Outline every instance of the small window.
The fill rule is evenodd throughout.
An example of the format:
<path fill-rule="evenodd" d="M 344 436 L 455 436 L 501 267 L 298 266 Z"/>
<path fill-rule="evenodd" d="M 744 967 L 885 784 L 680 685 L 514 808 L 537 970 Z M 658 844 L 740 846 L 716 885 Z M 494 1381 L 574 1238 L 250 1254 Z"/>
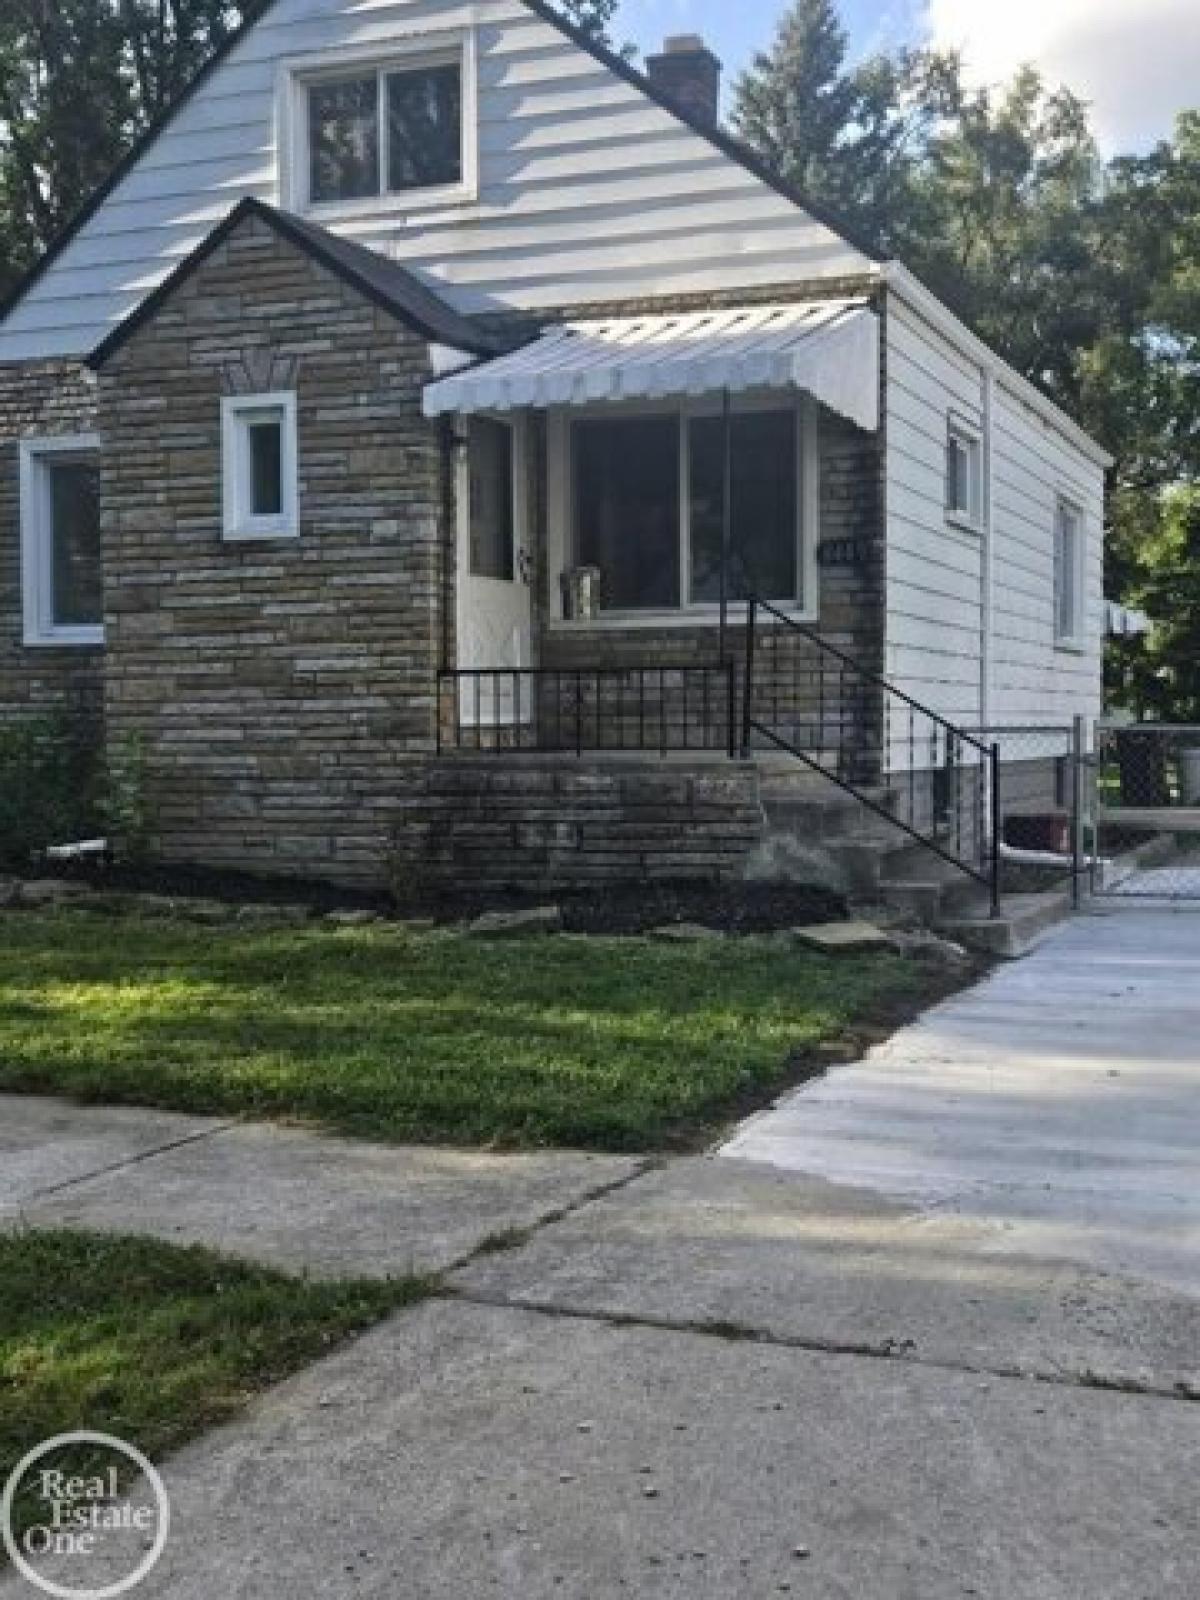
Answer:
<path fill-rule="evenodd" d="M 297 452 L 295 394 L 285 393 L 261 396 L 228 398 L 222 402 L 222 459 L 224 538 L 243 539 L 294 537 L 298 534 Z"/>
<path fill-rule="evenodd" d="M 946 511 L 949 519 L 976 528 L 980 525 L 982 513 L 982 453 L 980 438 L 964 424 L 952 418 L 948 428 L 946 460 Z"/>
<path fill-rule="evenodd" d="M 515 540 L 513 445 L 512 431 L 507 425 L 487 419 L 476 419 L 471 426 L 469 446 L 470 476 L 470 536 L 471 570 L 472 576 L 510 582 L 514 580 Z"/>
<path fill-rule="evenodd" d="M 1080 509 L 1068 501 L 1060 499 L 1057 504 L 1055 533 L 1054 574 L 1055 635 L 1057 644 L 1072 646 L 1080 644 L 1083 638 L 1084 564 L 1083 518 Z"/>
<path fill-rule="evenodd" d="M 463 60 L 460 51 L 452 59 L 422 60 L 412 65 L 377 67 L 303 85 L 306 102 L 308 201 L 311 205 L 347 204 L 422 190 L 452 188 L 464 182 Z"/>
<path fill-rule="evenodd" d="M 102 580 L 98 441 L 91 435 L 25 440 L 21 446 L 21 505 L 24 638 L 28 645 L 95 645 L 103 642 L 103 585 Z"/>

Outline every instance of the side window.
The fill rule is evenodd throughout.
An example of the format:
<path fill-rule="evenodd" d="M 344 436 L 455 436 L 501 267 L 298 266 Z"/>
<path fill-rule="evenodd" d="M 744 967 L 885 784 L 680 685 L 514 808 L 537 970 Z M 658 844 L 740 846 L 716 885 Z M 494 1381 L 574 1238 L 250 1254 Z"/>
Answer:
<path fill-rule="evenodd" d="M 298 480 L 296 398 L 291 392 L 254 396 L 225 398 L 222 402 L 222 452 L 223 536 L 228 540 L 272 539 L 298 536 Z"/>
<path fill-rule="evenodd" d="M 27 440 L 21 444 L 21 512 L 24 637 L 26 644 L 93 645 L 103 641 L 103 614 L 98 441 L 91 435 Z"/>
<path fill-rule="evenodd" d="M 488 419 L 477 418 L 472 421 L 469 440 L 470 544 L 471 570 L 473 576 L 511 582 L 515 578 L 514 439 L 512 430 L 508 425 Z"/>
<path fill-rule="evenodd" d="M 1061 497 L 1056 506 L 1054 553 L 1054 598 L 1056 643 L 1063 645 L 1077 645 L 1082 642 L 1084 630 L 1084 522 L 1080 508 Z"/>
<path fill-rule="evenodd" d="M 977 529 L 982 519 L 982 448 L 979 436 L 970 427 L 952 416 L 948 423 L 946 454 L 946 510 L 948 519 Z"/>

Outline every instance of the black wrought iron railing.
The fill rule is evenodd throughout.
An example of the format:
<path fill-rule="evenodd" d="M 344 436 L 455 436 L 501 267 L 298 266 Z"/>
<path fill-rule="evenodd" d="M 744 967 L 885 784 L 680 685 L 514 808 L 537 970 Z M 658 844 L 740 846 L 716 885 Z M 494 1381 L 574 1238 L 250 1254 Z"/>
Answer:
<path fill-rule="evenodd" d="M 734 662 L 679 666 L 645 665 L 605 668 L 472 669 L 444 670 L 438 676 L 438 753 L 652 753 L 662 755 L 710 752 L 734 757 L 738 753 L 740 707 Z"/>
<path fill-rule="evenodd" d="M 865 667 L 847 653 L 767 602 L 749 601 L 742 687 L 741 750 L 746 756 L 762 746 L 784 751 L 823 775 L 921 845 L 988 889 L 994 911 L 999 907 L 1001 884 L 999 747 L 976 738 Z"/>

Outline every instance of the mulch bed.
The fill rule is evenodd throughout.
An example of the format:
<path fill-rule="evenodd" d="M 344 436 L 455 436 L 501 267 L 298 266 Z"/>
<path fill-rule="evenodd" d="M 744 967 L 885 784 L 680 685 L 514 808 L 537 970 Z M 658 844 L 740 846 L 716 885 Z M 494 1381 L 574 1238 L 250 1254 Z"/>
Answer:
<path fill-rule="evenodd" d="M 440 924 L 460 923 L 489 912 L 518 910 L 551 904 L 560 906 L 567 932 L 604 936 L 629 936 L 676 924 L 694 924 L 733 934 L 767 933 L 799 926 L 837 921 L 847 913 L 843 898 L 822 887 L 776 883 L 719 884 L 707 883 L 653 883 L 598 887 L 589 890 L 432 895 L 407 901 L 399 912 L 389 893 L 347 889 L 320 882 L 279 879 L 193 867 L 89 863 L 40 870 L 29 876 L 65 878 L 100 890 L 219 901 L 241 905 L 307 905 L 316 915 L 343 909 L 362 909 L 407 919 L 428 918 Z"/>

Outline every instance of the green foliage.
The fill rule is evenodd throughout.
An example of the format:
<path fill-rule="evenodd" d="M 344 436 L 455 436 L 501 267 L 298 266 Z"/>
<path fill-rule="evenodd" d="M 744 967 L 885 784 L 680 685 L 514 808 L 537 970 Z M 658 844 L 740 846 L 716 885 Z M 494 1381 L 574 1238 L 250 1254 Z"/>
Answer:
<path fill-rule="evenodd" d="M 619 9 L 620 0 L 551 0 L 554 6 L 564 17 L 600 43 L 614 48 L 611 26 Z"/>
<path fill-rule="evenodd" d="M 762 1099 L 794 1078 L 796 1056 L 929 997 L 931 979 L 920 964 L 895 956 L 829 958 L 761 938 L 682 947 L 650 941 L 550 937 L 529 943 L 477 940 L 452 931 L 420 935 L 384 926 L 352 930 L 305 927 L 268 933 L 137 918 L 98 921 L 94 913 L 0 915 L 0 1090 L 64 1093 L 99 1102 L 152 1104 L 189 1111 L 308 1119 L 342 1131 L 377 1138 L 505 1146 L 574 1145 L 620 1150 L 651 1149 L 703 1132 L 756 1096 Z"/>
<path fill-rule="evenodd" d="M 423 1282 L 314 1284 L 212 1254 L 144 1240 L 79 1233 L 10 1231 L 0 1238 L 0 1484 L 28 1450 L 48 1439 L 80 1429 L 110 1433 L 138 1446 L 154 1460 L 243 1409 L 249 1397 L 328 1353 L 333 1346 L 428 1292 Z M 77 1455 L 56 1458 L 54 1464 L 83 1474 L 102 1464 Z M 35 1504 L 29 1495 L 17 1496 L 17 1530 L 30 1524 Z"/>
<path fill-rule="evenodd" d="M 138 860 L 146 855 L 149 835 L 149 816 L 146 792 L 146 763 L 144 739 L 138 734 L 109 739 L 105 753 L 104 770 L 99 806 L 106 834 L 116 853 L 126 860 Z"/>
<path fill-rule="evenodd" d="M 50 845 L 78 840 L 96 829 L 97 753 L 95 738 L 85 723 L 62 716 L 19 720 L 0 727 L 0 866 L 25 867 L 35 853 Z"/>
<path fill-rule="evenodd" d="M 0 294 L 13 285 L 67 223 L 135 140 L 159 115 L 253 5 L 248 0 L 10 0 L 0 7 L 0 122 L 5 136 L 0 146 Z"/>
<path fill-rule="evenodd" d="M 1148 638 L 1121 641 L 1114 647 L 1112 667 L 1113 685 L 1129 708 L 1153 720 L 1200 725 L 1200 486 L 1174 488 L 1163 495 L 1155 517 L 1149 518 L 1131 581 L 1132 596 L 1156 623 Z"/>

